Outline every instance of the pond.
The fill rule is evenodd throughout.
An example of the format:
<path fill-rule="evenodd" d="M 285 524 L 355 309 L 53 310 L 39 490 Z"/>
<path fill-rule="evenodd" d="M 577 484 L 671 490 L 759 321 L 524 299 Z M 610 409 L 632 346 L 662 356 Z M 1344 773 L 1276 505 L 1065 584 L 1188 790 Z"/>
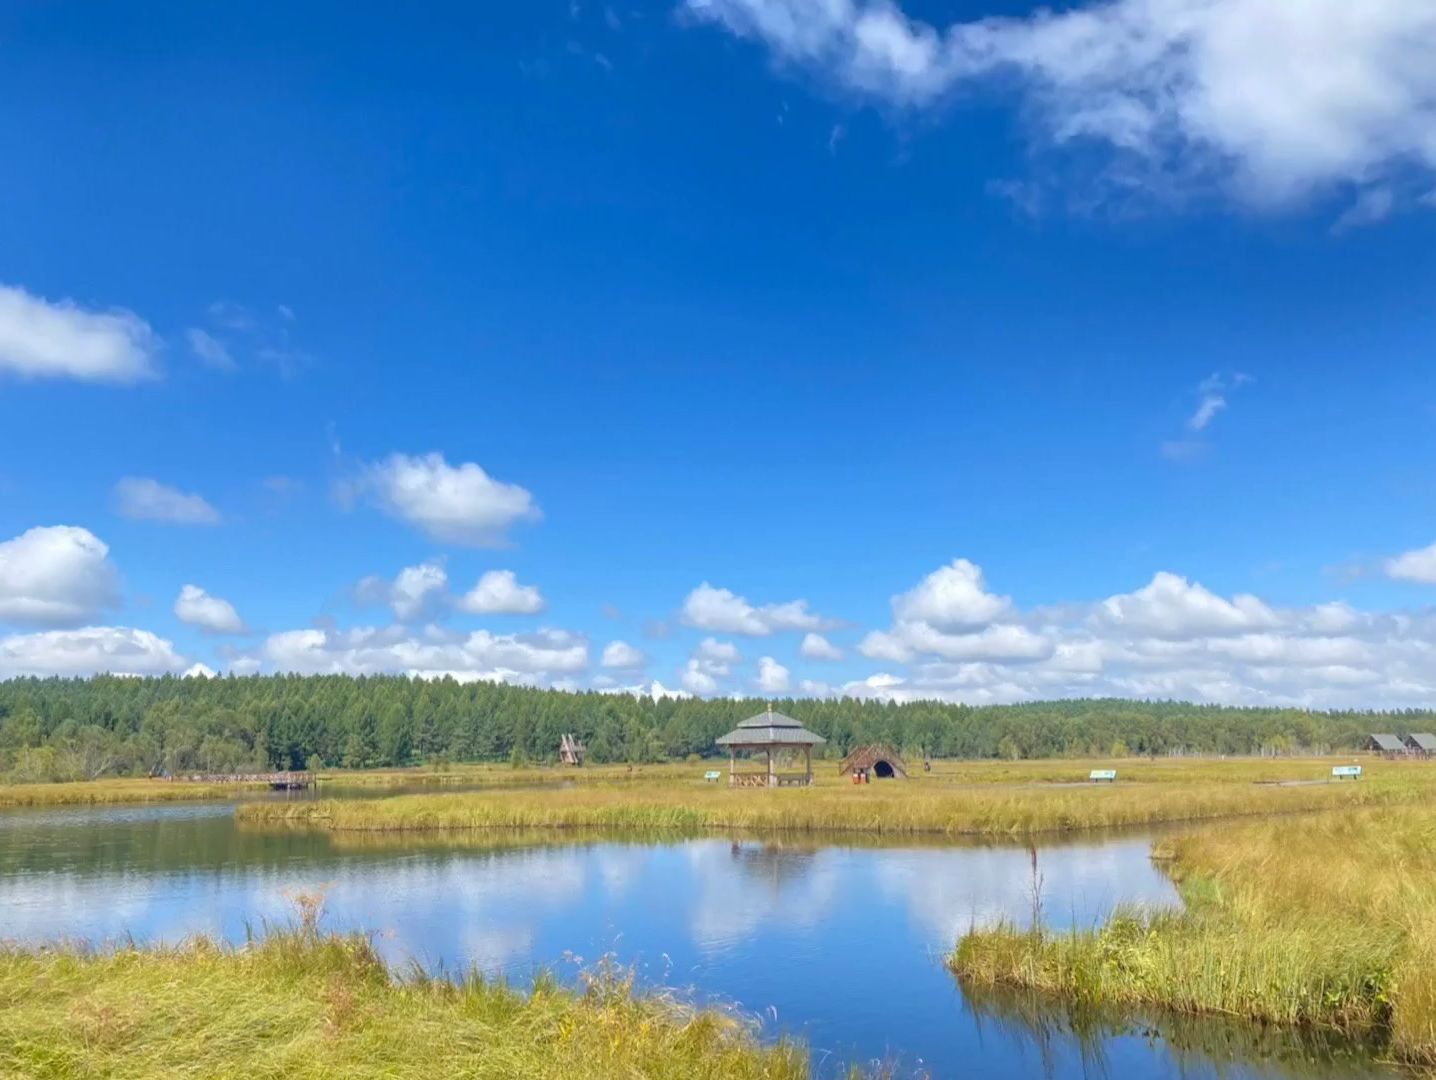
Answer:
<path fill-rule="evenodd" d="M 1021 846 L 831 846 L 805 840 L 708 838 L 689 840 L 491 837 L 369 839 L 298 831 L 264 832 L 236 827 L 230 805 L 205 805 L 0 812 L 0 937 L 33 942 L 59 939 L 173 941 L 196 932 L 242 941 L 247 928 L 290 918 L 295 893 L 324 889 L 328 928 L 370 930 L 388 961 L 458 971 L 474 966 L 521 984 L 542 966 L 568 974 L 607 955 L 697 1000 L 731 1004 L 762 1018 L 765 1038 L 788 1032 L 808 1040 L 819 1075 L 837 1075 L 846 1062 L 893 1064 L 898 1074 L 940 1077 L 1387 1076 L 1360 1057 L 1223 1024 L 1177 1024 L 1159 1017 L 1090 1017 L 1076 1024 L 1021 997 L 966 998 L 940 961 L 966 927 L 1003 915 L 1025 922 L 1033 915 L 1033 855 Z M 1044 921 L 1054 926 L 1092 925 L 1119 902 L 1172 903 L 1175 890 L 1147 859 L 1151 836 L 1127 835 L 1044 842 L 1036 852 Z"/>

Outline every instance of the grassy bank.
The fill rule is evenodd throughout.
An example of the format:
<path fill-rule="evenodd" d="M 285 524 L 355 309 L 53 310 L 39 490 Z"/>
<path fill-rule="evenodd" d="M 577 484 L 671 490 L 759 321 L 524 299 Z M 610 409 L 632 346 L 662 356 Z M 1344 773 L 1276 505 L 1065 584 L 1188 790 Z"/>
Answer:
<path fill-rule="evenodd" d="M 26 807 L 81 805 L 112 805 L 231 799 L 247 793 L 265 790 L 264 785 L 213 784 L 145 779 L 122 778 L 72 782 L 0 785 L 0 809 Z"/>
<path fill-rule="evenodd" d="M 1334 758 L 1240 759 L 1127 759 L 1068 759 L 1037 761 L 934 761 L 930 772 L 922 772 L 914 761 L 912 777 L 903 786 L 929 792 L 963 787 L 994 788 L 1057 787 L 1084 784 L 1092 769 L 1118 769 L 1121 789 L 1131 785 L 1249 785 L 1255 783 L 1310 782 L 1328 777 Z M 588 766 L 579 770 L 549 765 L 466 764 L 371 770 L 328 770 L 318 775 L 320 788 L 341 796 L 378 795 L 407 790 L 426 792 L 564 787 L 626 791 L 646 789 L 703 789 L 702 772 L 727 763 L 703 761 L 633 765 Z M 0 807 L 136 803 L 234 798 L 251 790 L 244 785 L 200 784 L 137 778 L 109 778 L 86 782 L 0 784 Z M 1436 764 L 1363 760 L 1369 778 L 1381 783 L 1429 784 L 1436 791 Z M 849 778 L 839 775 L 836 761 L 815 761 L 815 782 L 819 789 L 846 790 L 852 788 Z"/>
<path fill-rule="evenodd" d="M 541 979 L 530 996 L 479 979 L 394 981 L 364 937 L 330 937 L 297 929 L 274 934 L 240 951 L 199 941 L 176 948 L 106 953 L 0 951 L 0 1075 L 45 1078 L 107 1077 L 116 1080 L 238 1077 L 429 1079 L 435 1077 L 512 1078 L 706 1078 L 710 1080 L 795 1080 L 809 1076 L 806 1054 L 795 1045 L 759 1046 L 746 1026 L 723 1012 L 692 1012 L 664 998 L 638 996 L 624 979 L 604 975 L 571 992 Z"/>
<path fill-rule="evenodd" d="M 889 835 L 1016 835 L 1376 805 L 1414 798 L 1428 788 L 1402 776 L 1381 781 L 1296 787 L 1251 784 L 1182 783 L 1079 786 L 968 787 L 902 783 L 775 790 L 738 790 L 687 783 L 650 784 L 639 787 L 582 787 L 577 789 L 408 795 L 384 799 L 254 803 L 238 808 L 239 820 L 252 824 L 297 823 L 339 831 L 393 832 L 522 829 L 674 830 L 693 833 L 713 829 L 765 832 L 856 832 Z"/>
<path fill-rule="evenodd" d="M 1423 806 L 1394 806 L 1302 818 L 1300 825 L 1280 820 L 1224 825 L 1162 840 L 1153 855 L 1168 861 L 1187 906 L 1183 912 L 1119 912 L 1102 928 L 1067 934 L 1037 933 L 1007 925 L 977 930 L 960 940 L 948 963 L 968 986 L 1020 986 L 1092 1004 L 1136 1004 L 1338 1030 L 1380 1044 L 1402 1060 L 1436 1065 L 1436 810 Z"/>

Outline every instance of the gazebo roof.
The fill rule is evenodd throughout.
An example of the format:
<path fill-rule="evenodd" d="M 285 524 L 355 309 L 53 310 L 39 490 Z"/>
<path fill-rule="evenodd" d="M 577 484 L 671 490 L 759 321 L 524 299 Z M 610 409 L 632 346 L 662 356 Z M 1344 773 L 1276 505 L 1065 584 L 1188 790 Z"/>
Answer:
<path fill-rule="evenodd" d="M 824 738 L 806 729 L 796 720 L 783 714 L 774 712 L 770 708 L 767 712 L 756 715 L 740 723 L 736 729 L 716 740 L 718 746 L 789 746 L 818 745 L 827 742 Z"/>

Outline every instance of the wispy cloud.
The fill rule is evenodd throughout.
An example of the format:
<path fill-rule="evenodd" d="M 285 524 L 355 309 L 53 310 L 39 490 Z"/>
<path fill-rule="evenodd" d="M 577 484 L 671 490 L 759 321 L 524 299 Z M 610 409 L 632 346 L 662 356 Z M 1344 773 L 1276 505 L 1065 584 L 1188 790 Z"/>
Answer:
<path fill-rule="evenodd" d="M 688 18 L 763 44 L 781 70 L 800 70 L 860 99 L 908 112 L 936 110 L 979 90 L 1017 94 L 1035 144 L 1046 150 L 1097 155 L 1109 190 L 1178 200 L 1216 190 L 1239 202 L 1268 209 L 1292 206 L 1326 190 L 1356 185 L 1374 187 L 1436 178 L 1436 63 L 1436 6 L 1428 0 L 1286 0 L 1114 0 L 1039 9 L 1024 17 L 990 17 L 937 26 L 911 16 L 894 0 L 684 0 Z M 1312 78 L 1313 71 L 1339 72 L 1339 78 Z"/>
<path fill-rule="evenodd" d="M 1234 391 L 1255 381 L 1252 376 L 1240 372 L 1226 374 L 1217 372 L 1202 380 L 1196 387 L 1197 406 L 1184 425 L 1190 434 L 1187 438 L 1165 441 L 1159 446 L 1162 456 L 1175 461 L 1189 461 L 1201 456 L 1209 447 L 1203 436 L 1218 416 L 1229 408 L 1229 400 Z"/>

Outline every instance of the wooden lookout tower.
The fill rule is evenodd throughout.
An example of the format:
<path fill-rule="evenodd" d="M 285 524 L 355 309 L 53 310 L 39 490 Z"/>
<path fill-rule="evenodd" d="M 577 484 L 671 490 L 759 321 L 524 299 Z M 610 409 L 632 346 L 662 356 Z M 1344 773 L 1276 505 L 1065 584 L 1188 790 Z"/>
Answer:
<path fill-rule="evenodd" d="M 584 744 L 580 742 L 571 734 L 564 734 L 561 739 L 560 756 L 562 764 L 578 767 L 584 764 L 586 750 Z"/>
<path fill-rule="evenodd" d="M 767 711 L 741 722 L 735 730 L 717 739 L 717 745 L 730 751 L 730 787 L 758 787 L 811 786 L 813 779 L 811 752 L 813 746 L 825 744 L 826 740 L 805 728 L 793 718 L 773 712 L 770 705 Z M 803 773 L 779 773 L 777 754 L 795 752 L 802 750 L 805 767 Z M 737 767 L 739 751 L 755 754 L 762 753 L 766 759 L 766 771 L 739 772 Z"/>
<path fill-rule="evenodd" d="M 848 775 L 855 771 L 866 770 L 875 779 L 908 779 L 908 773 L 905 761 L 892 745 L 879 743 L 857 747 L 842 760 L 838 775 Z"/>

